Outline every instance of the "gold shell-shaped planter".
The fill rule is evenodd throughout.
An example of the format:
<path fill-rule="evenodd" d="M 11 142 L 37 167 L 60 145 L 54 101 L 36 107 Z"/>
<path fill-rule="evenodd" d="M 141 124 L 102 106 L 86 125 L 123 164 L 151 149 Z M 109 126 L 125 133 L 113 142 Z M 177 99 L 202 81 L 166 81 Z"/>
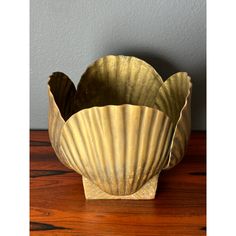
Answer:
<path fill-rule="evenodd" d="M 191 81 L 187 73 L 180 72 L 172 76 L 164 82 L 154 68 L 138 58 L 125 56 L 107 56 L 99 59 L 85 71 L 76 90 L 74 85 L 66 75 L 60 72 L 55 72 L 49 79 L 48 85 L 49 105 L 49 136 L 53 147 L 58 158 L 64 165 L 82 175 L 86 199 L 154 199 L 159 175 L 163 169 L 169 169 L 176 165 L 183 157 L 189 136 L 191 119 L 190 118 Z"/>

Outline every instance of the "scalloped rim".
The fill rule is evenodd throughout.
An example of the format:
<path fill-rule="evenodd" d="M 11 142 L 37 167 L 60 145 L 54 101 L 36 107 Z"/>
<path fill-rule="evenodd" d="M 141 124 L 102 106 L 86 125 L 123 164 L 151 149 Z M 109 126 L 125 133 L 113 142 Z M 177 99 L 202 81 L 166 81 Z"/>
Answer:
<path fill-rule="evenodd" d="M 156 74 L 159 81 L 163 84 L 166 82 L 163 82 L 162 78 L 154 68 L 149 64 L 143 60 L 138 58 L 134 56 L 118 55 L 114 55 L 110 54 L 112 55 L 107 55 L 99 58 L 94 61 L 94 62 L 90 64 L 82 75 L 81 78 L 89 71 L 93 67 L 101 60 L 105 58 L 114 57 L 121 57 L 132 58 L 139 62 L 141 62 L 144 66 L 152 69 L 155 74 Z M 192 87 L 191 78 L 186 72 L 176 72 L 179 73 L 186 73 L 189 80 L 189 87 L 188 92 L 185 98 L 185 102 L 184 105 L 181 110 L 180 113 L 178 120 L 176 123 L 173 133 L 173 136 L 170 147 L 170 153 L 168 162 L 164 168 L 165 169 L 169 169 L 168 165 L 169 166 L 171 158 L 171 151 L 174 144 L 174 139 L 179 121 L 181 120 L 183 111 L 187 105 L 188 103 L 189 96 L 191 96 L 191 91 Z M 65 122 L 64 125 L 68 122 L 69 122 L 70 118 L 79 112 L 80 112 L 87 109 L 100 108 L 108 106 L 128 106 L 126 105 L 135 106 L 139 106 L 139 105 L 126 104 L 118 105 L 95 106 L 88 108 L 83 109 L 73 114 L 69 119 L 65 121 L 61 114 L 61 112 L 55 101 L 54 96 L 51 90 L 51 86 L 49 84 L 52 75 L 49 76 L 48 80 L 48 92 L 49 96 L 53 99 L 54 105 L 57 109 L 59 112 L 60 118 Z M 170 119 L 165 113 L 158 109 L 149 107 L 147 106 L 140 106 L 141 107 L 145 107 L 151 109 L 159 110 L 161 112 Z M 81 83 L 81 79 L 80 80 L 75 88 L 76 88 L 76 92 L 78 91 L 77 89 L 80 83 Z M 71 79 L 67 76 L 70 81 L 75 85 Z M 166 81 L 170 78 L 171 77 L 169 77 Z M 159 89 L 157 92 L 158 93 Z"/>
<path fill-rule="evenodd" d="M 94 62 L 90 64 L 82 74 L 80 78 L 80 80 L 77 84 L 77 86 L 75 86 L 74 82 L 71 80 L 69 76 L 62 72 L 59 72 L 65 74 L 75 87 L 76 91 L 77 94 L 78 92 L 78 88 L 81 83 L 83 76 L 87 74 L 93 67 L 95 67 L 98 62 L 104 60 L 105 58 L 114 57 L 132 58 L 137 62 L 141 62 L 144 67 L 149 68 L 156 74 L 156 77 L 154 78 L 158 79 L 161 84 L 165 83 L 164 82 L 162 79 L 162 78 L 155 69 L 155 68 L 148 63 L 141 59 L 134 56 L 118 55 L 114 55 L 110 54 L 99 58 L 94 61 Z M 52 78 L 52 77 L 55 72 L 53 72 L 48 78 L 48 89 L 50 92 L 50 94 L 53 98 L 54 103 L 59 111 L 61 118 L 66 122 L 63 117 L 62 118 L 61 112 L 54 98 L 54 96 L 52 92 L 51 87 L 49 84 L 49 83 Z M 92 108 L 91 106 L 90 108 L 86 108 L 88 109 Z M 158 89 L 157 94 L 159 90 L 160 89 Z M 76 114 L 75 112 L 73 115 Z M 68 121 L 70 119 L 69 117 Z M 124 105 L 126 104 L 121 104 Z M 132 105 L 131 103 L 130 105 Z M 146 107 L 148 107 L 147 105 Z M 151 108 L 150 106 L 149 108 Z M 153 109 L 155 109 L 154 107 Z M 83 108 L 82 110 L 84 110 Z"/>
<path fill-rule="evenodd" d="M 174 139 L 177 129 L 177 127 L 179 123 L 182 118 L 183 114 L 182 114 L 184 109 L 185 109 L 188 103 L 188 100 L 191 95 L 191 91 L 192 87 L 191 77 L 189 76 L 187 72 L 177 72 L 180 73 L 186 73 L 187 77 L 187 78 L 189 81 L 189 85 L 188 92 L 185 98 L 185 102 L 180 112 L 180 114 L 175 126 L 173 134 L 173 136 L 170 147 L 170 154 L 168 162 L 164 168 L 163 169 L 167 170 L 173 168 L 175 165 L 171 167 L 169 167 L 169 165 L 171 161 L 172 153 L 171 151 L 173 147 L 174 143 Z"/>
<path fill-rule="evenodd" d="M 148 106 L 128 104 L 122 104 L 120 105 L 111 105 L 99 106 L 95 106 L 88 108 L 83 109 L 75 113 L 66 121 L 65 120 L 65 124 L 64 125 L 68 123 L 71 118 L 77 114 L 84 111 L 94 109 L 100 109 L 108 107 L 122 107 L 126 106 L 135 107 L 141 107 L 146 109 L 159 111 L 161 113 L 168 118 L 171 122 L 173 124 L 170 118 L 167 114 L 160 110 L 155 108 L 148 107 Z"/>
<path fill-rule="evenodd" d="M 135 59 L 136 62 L 140 62 L 147 68 L 151 68 L 153 71 L 157 76 L 159 81 L 163 84 L 164 82 L 162 78 L 152 65 L 151 65 L 143 60 L 134 56 L 118 55 L 109 54 L 109 55 L 104 56 L 96 59 L 93 63 L 89 64 L 89 65 L 86 69 L 84 73 L 82 74 L 81 78 L 90 70 L 97 65 L 95 64 L 98 63 L 106 58 L 112 57 L 131 58 Z M 81 79 L 77 85 L 77 89 L 79 85 L 81 81 Z"/>

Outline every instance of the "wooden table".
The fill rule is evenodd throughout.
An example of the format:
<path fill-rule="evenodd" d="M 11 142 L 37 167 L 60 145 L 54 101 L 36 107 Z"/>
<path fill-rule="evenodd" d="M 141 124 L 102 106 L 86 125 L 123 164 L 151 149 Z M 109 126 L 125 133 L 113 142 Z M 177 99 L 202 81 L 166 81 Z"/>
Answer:
<path fill-rule="evenodd" d="M 164 236 L 171 235 L 179 235 L 183 236 L 188 235 L 206 235 L 206 157 L 205 153 L 206 149 L 206 138 L 205 132 L 193 132 L 189 144 L 187 153 L 182 162 L 174 168 L 168 171 L 163 171 L 160 176 L 159 183 L 155 200 L 138 201 L 132 200 L 94 200 L 86 201 L 84 196 L 81 176 L 63 166 L 57 159 L 50 144 L 47 131 L 30 131 L 30 138 L 30 225 L 31 235 L 76 235 L 80 236 L 113 235 L 160 235 Z"/>

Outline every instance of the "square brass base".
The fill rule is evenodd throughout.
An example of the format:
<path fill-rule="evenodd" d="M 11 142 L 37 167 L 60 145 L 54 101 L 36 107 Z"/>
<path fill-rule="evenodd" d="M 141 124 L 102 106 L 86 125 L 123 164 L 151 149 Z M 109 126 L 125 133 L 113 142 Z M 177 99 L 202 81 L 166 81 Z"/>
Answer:
<path fill-rule="evenodd" d="M 116 195 L 112 195 L 107 193 L 103 191 L 89 180 L 87 178 L 83 177 L 82 176 L 83 181 L 84 191 L 86 199 L 122 199 L 141 200 L 147 200 L 154 199 L 155 197 L 157 186 L 158 180 L 158 176 L 156 175 L 151 179 L 141 188 L 136 192 L 130 195 L 121 195 L 123 196 Z"/>

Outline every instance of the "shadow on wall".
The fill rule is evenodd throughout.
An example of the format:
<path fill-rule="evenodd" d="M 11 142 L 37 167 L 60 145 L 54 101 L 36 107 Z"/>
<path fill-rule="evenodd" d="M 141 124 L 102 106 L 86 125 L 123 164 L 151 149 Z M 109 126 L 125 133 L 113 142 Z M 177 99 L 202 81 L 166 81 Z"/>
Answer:
<path fill-rule="evenodd" d="M 128 50 L 121 53 L 124 55 L 128 55 L 137 57 L 145 61 L 154 67 L 155 69 L 160 75 L 163 79 L 164 80 L 165 80 L 170 76 L 178 71 L 178 67 L 177 69 L 173 64 L 171 64 L 163 57 L 159 55 L 155 55 L 154 53 L 150 53 L 146 51 L 145 52 L 134 50 Z"/>
<path fill-rule="evenodd" d="M 165 80 L 173 74 L 182 71 L 186 71 L 190 76 L 192 80 L 193 85 L 192 96 L 192 130 L 206 130 L 206 67 L 205 63 L 196 68 L 192 69 L 191 71 L 187 69 L 183 70 L 179 68 L 172 64 L 162 56 L 154 54 L 153 52 L 147 52 L 147 50 L 143 51 L 139 50 L 120 50 L 109 54 L 120 55 L 125 55 L 134 56 L 139 58 L 145 61 L 154 67 L 164 80 Z"/>

